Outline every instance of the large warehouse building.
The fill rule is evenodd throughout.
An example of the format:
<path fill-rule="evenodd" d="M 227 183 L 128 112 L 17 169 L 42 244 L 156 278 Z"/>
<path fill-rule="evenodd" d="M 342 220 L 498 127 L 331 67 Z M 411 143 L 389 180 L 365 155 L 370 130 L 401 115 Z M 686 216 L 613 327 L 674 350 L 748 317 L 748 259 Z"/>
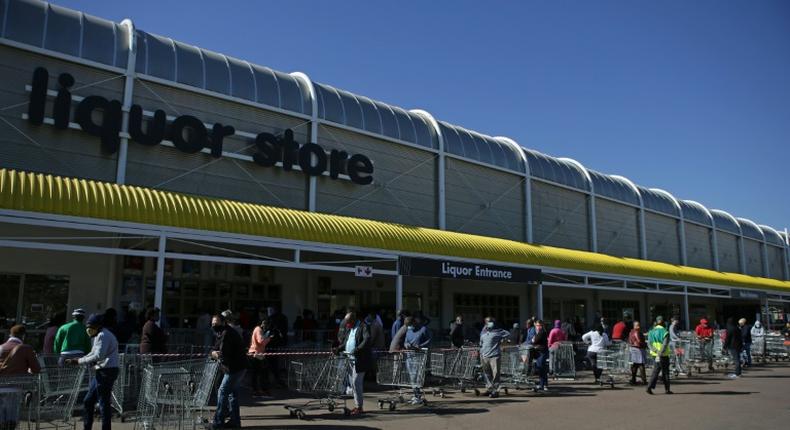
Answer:
<path fill-rule="evenodd" d="M 523 147 L 508 137 L 492 137 L 448 123 L 422 110 L 407 110 L 313 81 L 303 73 L 283 73 L 137 29 L 130 20 L 116 23 L 39 1 L 0 0 L 0 324 L 22 321 L 34 328 L 56 313 L 80 306 L 92 312 L 111 306 L 121 309 L 161 306 L 171 328 L 193 326 L 199 313 L 229 308 L 254 312 L 262 306 L 279 305 L 290 318 L 308 308 L 324 319 L 343 306 L 422 309 L 437 330 L 459 312 L 471 319 L 493 314 L 503 321 L 523 320 L 530 315 L 590 322 L 599 315 L 616 320 L 627 311 L 644 321 L 657 315 L 679 315 L 686 324 L 703 316 L 714 318 L 733 315 L 782 321 L 790 310 L 788 234 L 743 218 L 587 168 L 573 159 L 554 157 Z"/>

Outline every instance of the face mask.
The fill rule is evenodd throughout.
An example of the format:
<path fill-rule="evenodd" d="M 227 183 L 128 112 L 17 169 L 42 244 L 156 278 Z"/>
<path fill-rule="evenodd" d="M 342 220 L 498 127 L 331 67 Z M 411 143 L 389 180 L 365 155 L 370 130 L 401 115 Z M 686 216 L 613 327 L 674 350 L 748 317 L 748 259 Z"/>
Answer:
<path fill-rule="evenodd" d="M 413 325 L 409 325 L 408 327 L 407 325 L 407 329 L 411 331 L 414 331 L 415 327 Z"/>
<path fill-rule="evenodd" d="M 494 328 L 494 322 L 487 322 L 486 325 L 486 327 L 490 329 Z"/>
<path fill-rule="evenodd" d="M 89 327 L 89 328 L 86 329 L 86 331 L 89 336 L 90 337 L 94 337 L 98 335 L 99 331 L 98 329 Z"/>
<path fill-rule="evenodd" d="M 349 329 L 354 327 L 355 323 L 356 322 L 348 321 L 346 324 L 346 328 L 348 328 Z"/>
<path fill-rule="evenodd" d="M 219 325 L 215 325 L 217 326 L 212 326 L 212 329 L 217 333 L 221 333 L 223 331 L 224 327 L 225 326 Z"/>
<path fill-rule="evenodd" d="M 339 325 L 342 321 L 340 318 L 338 318 L 335 320 L 336 324 L 338 324 Z"/>

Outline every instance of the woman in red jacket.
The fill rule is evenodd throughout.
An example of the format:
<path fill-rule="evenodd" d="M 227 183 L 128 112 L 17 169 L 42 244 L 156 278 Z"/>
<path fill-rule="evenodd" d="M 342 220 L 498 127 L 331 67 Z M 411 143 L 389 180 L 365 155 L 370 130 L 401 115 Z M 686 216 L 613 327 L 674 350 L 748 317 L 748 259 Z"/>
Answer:
<path fill-rule="evenodd" d="M 647 345 L 644 334 L 641 331 L 641 324 L 637 321 L 633 321 L 633 327 L 628 337 L 628 343 L 630 347 L 631 369 L 631 375 L 630 385 L 636 385 L 636 378 L 637 370 L 639 370 L 643 386 L 647 383 L 646 378 L 645 362 L 646 358 L 646 349 Z"/>

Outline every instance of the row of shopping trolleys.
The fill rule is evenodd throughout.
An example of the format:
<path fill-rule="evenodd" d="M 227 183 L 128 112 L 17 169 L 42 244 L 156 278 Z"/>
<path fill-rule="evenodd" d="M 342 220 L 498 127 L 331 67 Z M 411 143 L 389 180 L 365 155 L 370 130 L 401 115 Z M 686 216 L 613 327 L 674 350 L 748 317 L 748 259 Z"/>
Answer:
<path fill-rule="evenodd" d="M 435 396 L 444 397 L 449 391 L 454 390 L 464 393 L 471 392 L 479 396 L 486 384 L 485 375 L 481 368 L 480 353 L 478 347 L 464 347 L 433 350 L 409 350 L 392 353 L 386 352 L 376 354 L 376 381 L 378 385 L 392 388 L 397 390 L 377 398 L 378 408 L 393 411 L 402 405 L 427 406 L 425 384 L 430 381 L 431 388 L 429 392 Z M 301 419 L 306 417 L 306 411 L 323 410 L 333 411 L 342 408 L 344 415 L 349 415 L 350 411 L 345 404 L 352 394 L 350 389 L 353 359 L 345 355 L 325 355 L 321 356 L 305 356 L 289 362 L 288 385 L 289 389 L 313 398 L 305 403 L 285 406 L 292 417 Z M 530 349 L 522 346 L 502 348 L 500 367 L 500 387 L 506 395 L 511 389 L 531 389 L 537 392 L 537 386 L 532 375 L 532 357 Z M 562 342 L 553 354 L 553 378 L 575 378 L 575 354 L 573 344 Z"/>

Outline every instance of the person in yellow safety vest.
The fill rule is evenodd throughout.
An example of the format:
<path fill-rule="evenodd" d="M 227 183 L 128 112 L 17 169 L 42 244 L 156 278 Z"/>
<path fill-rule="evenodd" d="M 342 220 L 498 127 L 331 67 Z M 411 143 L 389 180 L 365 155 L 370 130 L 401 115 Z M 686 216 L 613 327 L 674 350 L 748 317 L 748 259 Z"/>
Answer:
<path fill-rule="evenodd" d="M 652 372 L 649 385 L 646 391 L 649 394 L 653 395 L 653 390 L 656 386 L 659 373 L 662 373 L 666 394 L 673 394 L 670 388 L 670 379 L 669 368 L 670 350 L 669 345 L 670 339 L 669 332 L 664 326 L 665 324 L 662 316 L 658 316 L 653 327 L 648 334 L 648 345 L 651 356 L 655 357 L 656 362 Z"/>

